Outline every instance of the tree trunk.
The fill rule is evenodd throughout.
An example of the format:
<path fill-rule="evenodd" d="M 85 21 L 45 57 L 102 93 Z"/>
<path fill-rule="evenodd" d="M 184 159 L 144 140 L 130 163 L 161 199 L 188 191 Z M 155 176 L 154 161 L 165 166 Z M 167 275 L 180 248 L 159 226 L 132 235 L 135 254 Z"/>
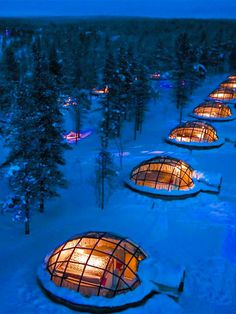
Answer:
<path fill-rule="evenodd" d="M 29 202 L 29 197 L 27 192 L 25 202 L 26 202 L 25 205 L 25 235 L 29 235 L 30 233 L 30 217 L 29 213 L 30 215 Z"/>
<path fill-rule="evenodd" d="M 135 116 L 134 131 L 134 140 L 136 140 L 137 136 L 138 121 L 138 111 L 137 102 L 136 100 L 135 107 L 136 107 L 135 110 Z"/>
<path fill-rule="evenodd" d="M 118 146 L 119 155 L 120 165 L 120 169 L 124 168 L 123 167 L 123 154 L 124 150 L 122 144 L 121 138 L 119 138 L 119 141 L 117 146 Z"/>
<path fill-rule="evenodd" d="M 39 202 L 39 211 L 40 213 L 44 213 L 44 187 L 42 182 L 40 182 L 40 194 L 39 199 L 40 197 Z"/>
<path fill-rule="evenodd" d="M 181 103 L 179 114 L 179 123 L 181 124 L 182 123 L 183 113 L 183 106 Z"/>
<path fill-rule="evenodd" d="M 40 213 L 44 213 L 45 209 L 44 202 L 44 197 L 43 193 L 41 193 L 40 198 L 39 211 Z"/>
<path fill-rule="evenodd" d="M 75 108 L 75 112 L 76 120 L 75 126 L 76 138 L 76 144 L 77 144 L 80 137 L 81 120 L 80 108 L 79 110 L 76 106 Z M 78 107 L 78 104 L 77 105 Z"/>
<path fill-rule="evenodd" d="M 101 171 L 102 169 L 101 178 L 101 207 L 102 211 L 104 209 L 104 205 L 105 191 L 105 165 L 104 154 L 102 154 L 102 167 Z"/>
<path fill-rule="evenodd" d="M 143 124 L 144 123 L 140 122 L 139 131 L 141 135 L 142 131 Z"/>
<path fill-rule="evenodd" d="M 137 116 L 135 116 L 134 130 L 134 140 L 136 140 L 137 136 Z"/>

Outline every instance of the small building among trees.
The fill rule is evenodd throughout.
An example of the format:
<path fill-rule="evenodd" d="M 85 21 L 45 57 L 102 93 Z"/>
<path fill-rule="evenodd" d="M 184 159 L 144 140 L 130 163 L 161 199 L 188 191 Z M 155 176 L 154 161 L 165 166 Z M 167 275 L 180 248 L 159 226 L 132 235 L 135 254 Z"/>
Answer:
<path fill-rule="evenodd" d="M 96 89 L 98 88 L 93 88 L 91 92 L 91 95 L 95 96 L 99 96 L 104 94 L 108 94 L 109 93 L 109 89 L 108 86 L 103 87 L 105 88 Z"/>

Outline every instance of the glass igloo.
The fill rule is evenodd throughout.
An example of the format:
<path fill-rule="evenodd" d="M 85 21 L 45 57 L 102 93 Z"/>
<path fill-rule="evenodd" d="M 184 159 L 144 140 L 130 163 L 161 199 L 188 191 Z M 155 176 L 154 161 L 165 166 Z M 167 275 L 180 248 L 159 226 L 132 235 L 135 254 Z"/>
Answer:
<path fill-rule="evenodd" d="M 130 180 L 138 186 L 142 186 L 152 188 L 158 190 L 165 190 L 169 191 L 174 190 L 187 190 L 193 187 L 194 183 L 192 177 L 192 173 L 193 171 L 191 167 L 183 161 L 178 159 L 166 156 L 158 156 L 143 162 L 133 169 L 130 176 Z"/>
<path fill-rule="evenodd" d="M 201 119 L 212 121 L 219 121 L 219 122 L 232 120 L 234 119 L 232 111 L 230 107 L 226 104 L 216 101 L 206 101 L 195 107 L 191 115 L 192 116 L 196 118 Z"/>
<path fill-rule="evenodd" d="M 208 180 L 204 173 L 193 169 L 190 165 L 181 159 L 162 154 L 150 159 L 143 161 L 132 169 L 125 181 L 125 185 L 129 187 L 132 190 L 148 196 L 160 198 L 169 200 L 174 199 L 181 199 L 196 196 L 200 191 L 214 193 L 219 193 L 222 180 L 220 176 L 213 185 L 210 178 L 210 180 Z"/>
<path fill-rule="evenodd" d="M 171 131 L 169 135 L 166 139 L 166 141 L 172 144 L 193 148 L 206 148 L 217 147 L 222 145 L 217 135 L 216 129 L 212 126 L 204 122 L 196 121 L 189 121 L 179 125 L 173 129 Z"/>
<path fill-rule="evenodd" d="M 236 99 L 236 91 L 235 91 L 231 89 L 219 87 L 220 88 L 215 89 L 212 93 L 211 92 L 208 96 L 209 99 L 212 99 L 221 101 L 230 102 Z"/>
<path fill-rule="evenodd" d="M 65 242 L 53 251 L 46 262 L 46 269 L 55 285 L 60 287 L 64 287 L 78 292 L 85 296 L 100 296 L 111 297 L 134 289 L 141 283 L 137 271 L 138 265 L 141 260 L 145 259 L 146 255 L 141 249 L 129 240 L 106 232 L 89 232 L 77 236 Z"/>
<path fill-rule="evenodd" d="M 184 267 L 164 261 L 159 260 L 154 257 L 147 256 L 141 248 L 127 238 L 119 236 L 109 232 L 92 231 L 80 234 L 64 242 L 51 252 L 45 259 L 43 263 L 38 270 L 37 276 L 38 282 L 44 293 L 54 301 L 64 305 L 76 311 L 90 313 L 109 313 L 118 312 L 123 310 L 141 305 L 154 295 L 162 293 L 177 300 L 182 292 L 184 287 L 185 271 Z M 171 282 L 168 278 L 172 278 Z"/>

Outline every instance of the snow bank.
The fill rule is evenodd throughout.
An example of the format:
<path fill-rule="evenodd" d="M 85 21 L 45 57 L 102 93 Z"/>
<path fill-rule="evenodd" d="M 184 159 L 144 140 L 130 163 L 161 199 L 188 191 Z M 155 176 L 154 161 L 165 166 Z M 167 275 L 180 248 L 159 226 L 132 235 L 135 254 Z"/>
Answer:
<path fill-rule="evenodd" d="M 178 141 L 174 139 L 170 139 L 168 136 L 166 139 L 165 137 L 165 141 L 171 144 L 175 144 L 176 145 L 185 147 L 191 149 L 206 149 L 217 148 L 223 145 L 224 144 L 224 140 L 219 139 L 213 142 L 190 142 Z"/>

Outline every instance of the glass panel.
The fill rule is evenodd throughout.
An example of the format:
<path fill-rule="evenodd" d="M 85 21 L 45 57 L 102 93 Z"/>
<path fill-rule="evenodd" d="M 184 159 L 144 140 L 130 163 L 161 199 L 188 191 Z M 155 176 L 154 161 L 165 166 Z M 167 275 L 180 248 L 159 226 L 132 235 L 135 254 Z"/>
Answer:
<path fill-rule="evenodd" d="M 80 240 L 81 239 L 77 239 L 69 241 L 65 244 L 64 249 L 74 248 Z"/>
<path fill-rule="evenodd" d="M 112 253 L 112 252 L 115 248 L 117 244 L 119 241 L 119 240 L 107 238 L 108 239 L 105 238 L 101 239 L 100 239 L 96 246 L 96 249 L 99 250 L 104 251 L 102 252 Z"/>
<path fill-rule="evenodd" d="M 98 239 L 90 238 L 82 238 L 80 242 L 78 243 L 77 247 L 86 248 L 93 248 L 96 244 L 98 241 Z"/>
<path fill-rule="evenodd" d="M 58 262 L 65 261 L 67 261 L 70 257 L 74 249 L 72 248 L 73 249 L 63 250 L 59 253 L 59 255 Z"/>

